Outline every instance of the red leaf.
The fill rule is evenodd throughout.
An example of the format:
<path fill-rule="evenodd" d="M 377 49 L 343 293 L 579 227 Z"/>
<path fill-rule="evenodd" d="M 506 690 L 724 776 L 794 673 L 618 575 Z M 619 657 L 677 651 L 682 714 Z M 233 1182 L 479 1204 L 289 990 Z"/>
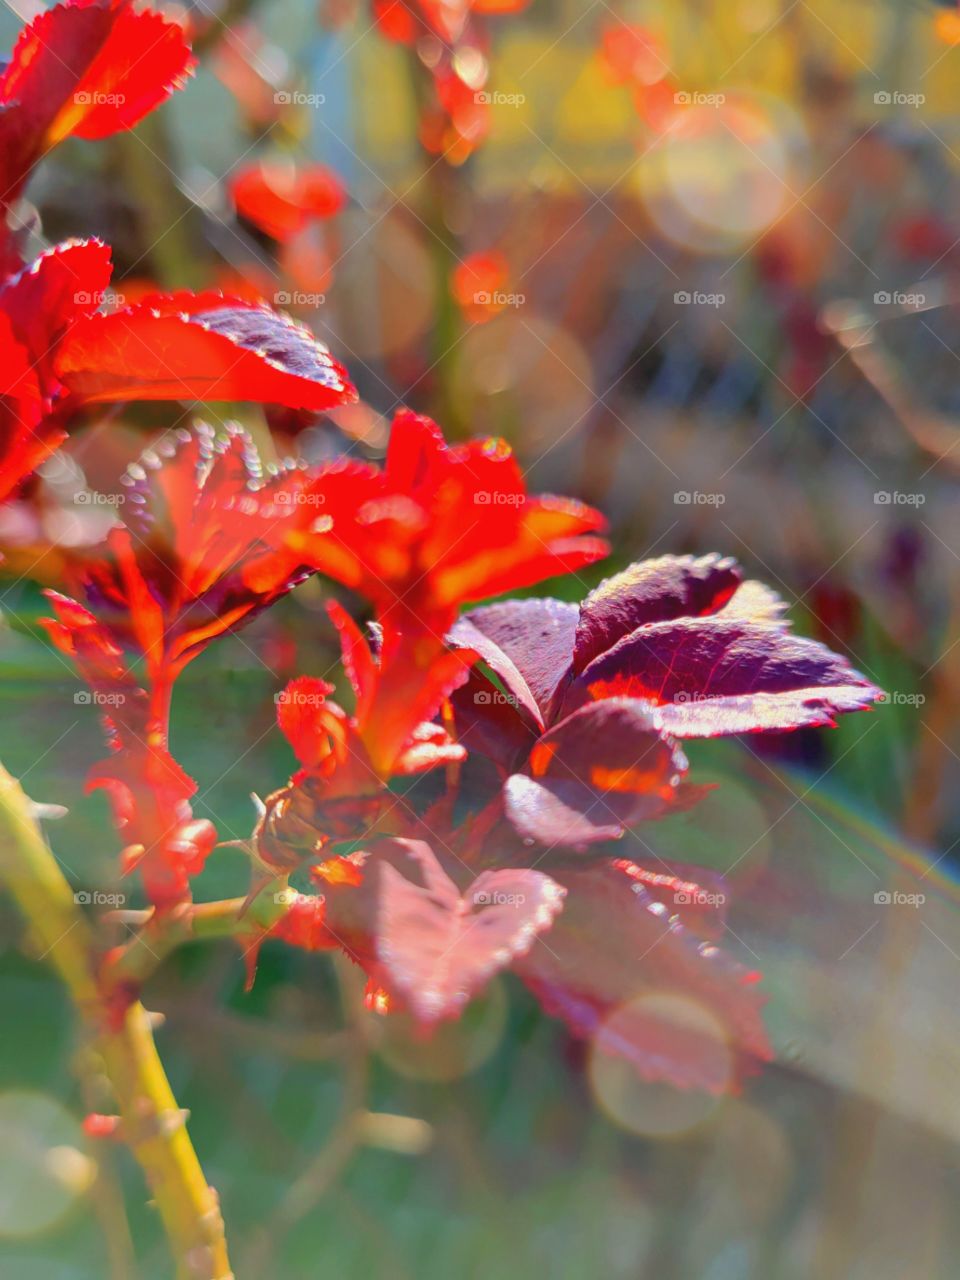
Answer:
<path fill-rule="evenodd" d="M 831 724 L 836 713 L 865 709 L 881 695 L 879 690 L 824 645 L 790 635 L 782 601 L 760 582 L 743 582 L 739 566 L 728 558 L 666 557 L 636 564 L 605 582 L 584 600 L 573 640 L 570 616 L 561 611 L 554 615 L 531 602 L 509 602 L 471 613 L 452 628 L 451 643 L 470 643 L 502 680 L 519 705 L 529 709 L 531 686 L 536 686 L 538 711 L 545 726 L 589 699 L 636 698 L 659 705 L 662 730 L 678 737 L 695 737 Z"/>
<path fill-rule="evenodd" d="M 19 341 L 30 351 L 37 372 L 47 383 L 52 372 L 53 351 L 67 330 L 79 319 L 96 311 L 100 306 L 110 283 L 112 268 L 110 248 L 98 239 L 66 241 L 44 252 L 29 265 L 5 282 L 0 290 L 0 309 L 8 316 Z"/>
<path fill-rule="evenodd" d="M 457 740 L 461 742 L 471 754 L 477 753 L 493 761 L 499 768 L 508 773 L 522 766 L 536 740 L 539 730 L 535 721 L 518 713 L 515 693 L 505 693 L 491 683 L 487 677 L 474 668 L 463 686 L 452 693 L 451 698 Z M 458 632 L 455 627 L 451 637 L 456 633 L 466 638 L 469 632 Z"/>
<path fill-rule="evenodd" d="M 356 860 L 348 856 L 334 856 L 310 867 L 311 877 L 317 882 L 335 886 L 344 885 L 355 887 L 362 883 L 362 871 Z"/>
<path fill-rule="evenodd" d="M 569 779 L 534 779 L 525 774 L 512 774 L 504 784 L 503 798 L 506 815 L 515 830 L 524 840 L 552 847 L 559 845 L 581 850 L 591 844 L 619 838 L 633 817 L 634 802 L 631 796 L 603 797 L 593 788 Z"/>
<path fill-rule="evenodd" d="M 360 728 L 370 758 L 382 777 L 387 777 L 396 769 L 405 749 L 412 745 L 414 737 L 420 726 L 434 717 L 445 699 L 467 680 L 471 664 L 476 660 L 472 651 L 432 652 L 426 665 L 418 663 L 410 647 L 402 639 L 400 647 L 385 651 L 378 674 L 378 683 L 368 719 Z"/>
<path fill-rule="evenodd" d="M 296 501 L 304 481 L 302 472 L 284 470 L 264 481 L 259 458 L 247 432 L 232 424 L 220 438 L 208 424 L 200 422 L 143 454 L 125 475 L 126 499 L 119 511 L 126 527 L 112 530 L 103 554 L 89 553 L 70 562 L 70 577 L 124 646 L 140 650 L 156 668 L 163 666 L 175 675 L 214 638 L 245 623 L 307 576 L 289 553 L 272 549 L 272 540 L 283 541 L 279 530 L 314 519 L 314 508 Z"/>
<path fill-rule="evenodd" d="M 718 941 L 723 935 L 725 928 L 727 893 L 722 876 L 707 868 L 667 862 L 658 859 L 654 870 L 626 859 L 617 859 L 612 865 L 632 880 L 642 885 L 654 901 L 662 903 L 684 928 L 702 938 Z"/>
<path fill-rule="evenodd" d="M 195 819 L 189 802 L 197 787 L 168 751 L 164 691 L 161 686 L 159 704 L 152 700 L 127 668 L 109 630 L 80 604 L 53 591 L 46 592 L 57 617 L 43 621 L 56 648 L 69 657 L 88 685 L 105 726 L 113 755 L 90 768 L 86 789 L 105 789 L 113 811 L 114 821 L 126 844 L 126 870 L 139 866 L 149 898 L 159 908 L 167 908 L 188 897 L 190 877 L 198 874 L 216 842 L 216 830 L 207 819 Z"/>
<path fill-rule="evenodd" d="M 163 727 L 152 722 L 147 696 L 123 661 L 123 655 L 110 630 L 81 604 L 55 591 L 47 590 L 43 593 L 54 609 L 55 619 L 40 619 L 55 646 L 72 661 L 82 679 L 88 684 L 107 727 L 110 746 L 116 751 L 162 736 Z"/>
<path fill-rule="evenodd" d="M 132 399 L 151 400 L 177 399 L 206 401 L 249 400 L 320 410 L 355 401 L 357 395 L 344 369 L 308 330 L 267 306 L 210 293 L 195 295 L 183 293 L 152 298 L 140 304 L 111 313 L 88 316 L 73 326 L 58 350 L 56 364 L 58 375 L 74 396 L 83 401 L 104 402 Z"/>
<path fill-rule="evenodd" d="M 5 501 L 17 487 L 57 446 L 65 436 L 62 429 L 54 427 L 44 429 L 42 422 L 43 412 L 40 388 L 28 351 L 16 338 L 8 317 L 0 312 L 0 502 Z"/>
<path fill-rule="evenodd" d="M 303 676 L 292 680 L 277 698 L 277 725 L 290 744 L 298 760 L 305 770 L 329 773 L 344 764 L 350 751 L 350 740 L 355 736 L 346 716 L 336 704 L 327 701 L 327 696 L 333 692 L 333 686 L 317 678 Z"/>
<path fill-rule="evenodd" d="M 191 55 L 180 27 L 151 10 L 137 11 L 130 4 L 99 0 L 61 4 L 39 15 L 23 30 L 0 80 L 0 148 L 3 200 L 12 203 L 41 153 L 71 134 L 88 139 L 98 139 L 131 127 L 169 95 L 192 69 Z"/>
<path fill-rule="evenodd" d="M 428 419 L 402 409 L 393 421 L 385 469 L 356 475 L 354 500 L 330 511 L 332 529 L 295 535 L 297 551 L 319 570 L 365 594 L 397 629 L 433 639 L 435 649 L 453 622 L 458 604 L 499 594 L 587 564 L 607 553 L 605 541 L 582 535 L 603 525 L 600 513 L 572 500 L 528 497 L 520 468 L 506 443 L 491 439 L 448 447 L 436 425 Z"/>
<path fill-rule="evenodd" d="M 492 976 L 530 948 L 536 935 L 549 928 L 563 904 L 564 891 L 545 874 L 532 870 L 502 870 L 482 873 L 463 894 L 441 867 L 429 846 L 419 841 L 393 841 L 394 848 L 407 855 L 407 864 L 418 880 L 414 882 L 387 861 L 381 866 L 376 951 L 382 970 L 379 981 L 403 997 L 417 1018 L 428 1023 L 459 1015 L 466 1003 Z"/>
<path fill-rule="evenodd" d="M 100 241 L 70 241 L 46 252 L 0 286 L 0 500 L 4 500 L 63 440 L 65 432 L 60 422 L 49 416 L 60 387 L 52 371 L 53 353 L 65 330 L 79 317 L 96 308 L 110 279 L 110 251 Z"/>
<path fill-rule="evenodd" d="M 422 721 L 416 728 L 392 768 L 396 775 L 407 776 L 424 772 L 443 765 L 458 764 L 466 760 L 467 750 L 460 744 L 451 740 L 444 728 Z"/>
<path fill-rule="evenodd" d="M 379 672 L 366 639 L 353 619 L 336 600 L 327 601 L 327 611 L 337 630 L 341 641 L 343 665 L 357 700 L 355 715 L 358 722 L 364 723 L 368 717 L 379 680 Z"/>
<path fill-rule="evenodd" d="M 742 967 L 713 945 L 699 940 L 674 918 L 674 913 L 613 862 L 554 871 L 567 893 L 564 911 L 552 929 L 548 945 L 536 945 L 513 965 L 517 972 L 542 1000 L 548 1011 L 563 1018 L 577 1036 L 596 1037 L 600 1048 L 630 1059 L 644 1079 L 720 1092 L 730 1083 L 719 1067 L 716 1044 L 662 1016 L 655 1003 L 646 1008 L 637 998 L 649 993 L 683 997 L 700 1004 L 724 1026 L 731 1047 L 749 1059 L 769 1060 L 771 1053 L 760 1015 L 762 998 L 756 990 L 757 974 Z M 631 1010 L 629 1019 L 617 1018 L 617 1039 L 604 1036 L 606 1017 L 627 1007 Z"/>

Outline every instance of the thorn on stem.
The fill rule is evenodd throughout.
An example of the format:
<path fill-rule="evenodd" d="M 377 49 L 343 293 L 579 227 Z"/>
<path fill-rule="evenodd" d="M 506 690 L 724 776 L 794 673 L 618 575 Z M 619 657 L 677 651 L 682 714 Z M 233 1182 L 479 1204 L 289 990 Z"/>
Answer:
<path fill-rule="evenodd" d="M 67 807 L 59 804 L 41 802 L 29 800 L 29 809 L 31 816 L 38 821 L 44 820 L 51 821 L 61 819 L 67 815 L 69 811 Z"/>

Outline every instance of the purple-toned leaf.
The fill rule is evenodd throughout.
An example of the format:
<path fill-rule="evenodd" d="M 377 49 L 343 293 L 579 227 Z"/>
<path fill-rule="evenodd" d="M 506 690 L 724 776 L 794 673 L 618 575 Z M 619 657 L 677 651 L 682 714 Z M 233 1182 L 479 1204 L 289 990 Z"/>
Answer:
<path fill-rule="evenodd" d="M 558 686 L 569 670 L 579 614 L 578 606 L 551 599 L 535 598 L 501 603 L 477 609 L 460 619 L 451 630 L 449 638 L 453 646 L 473 648 L 498 676 L 518 704 L 541 726 L 548 723 L 550 707 Z"/>
<path fill-rule="evenodd" d="M 571 779 L 559 778 L 535 779 L 517 772 L 506 779 L 502 793 L 505 813 L 514 830 L 526 841 L 581 850 L 599 842 L 620 838 L 626 829 L 634 824 L 686 811 L 698 803 L 714 786 L 681 782 L 671 790 L 667 799 L 660 795 L 602 790 Z"/>
<path fill-rule="evenodd" d="M 536 943 L 513 967 L 551 1013 L 562 1018 L 576 1035 L 591 1039 L 601 1050 L 629 1059 L 644 1079 L 720 1093 L 730 1085 L 728 1061 L 716 1037 L 667 1014 L 677 999 L 701 1006 L 721 1030 L 731 1053 L 747 1060 L 769 1060 L 771 1053 L 760 1014 L 762 998 L 756 987 L 759 975 L 741 966 L 712 943 L 704 942 L 684 928 L 670 910 L 616 862 L 555 870 L 556 879 L 568 889 L 564 912 L 552 929 L 548 945 Z"/>
<path fill-rule="evenodd" d="M 637 697 L 659 704 L 664 729 L 677 737 L 700 737 L 833 724 L 835 714 L 865 709 L 882 694 L 843 658 L 817 642 L 793 636 L 780 625 L 742 620 L 723 611 L 717 615 L 652 623 L 639 627 L 587 666 L 571 690 L 571 698 Z"/>
<path fill-rule="evenodd" d="M 514 774 L 503 788 L 507 818 L 523 838 L 549 845 L 562 844 L 578 847 L 619 836 L 628 824 L 661 816 L 675 805 L 687 760 L 663 735 L 658 710 L 637 699 L 617 698 L 585 705 L 543 735 L 529 755 L 529 775 Z"/>
<path fill-rule="evenodd" d="M 592 844 L 619 838 L 632 820 L 635 797 L 631 795 L 601 795 L 596 789 L 569 779 L 536 780 L 524 774 L 514 774 L 504 783 L 503 796 L 506 815 L 514 829 L 523 839 L 551 847 L 561 845 L 582 849 Z"/>
<path fill-rule="evenodd" d="M 601 583 L 581 604 L 573 657 L 573 670 L 579 673 L 594 659 L 641 626 L 682 617 L 715 614 L 728 602 L 742 581 L 742 572 L 734 560 L 713 554 L 698 558 L 669 556 L 634 563 L 625 570 Z"/>
<path fill-rule="evenodd" d="M 641 885 L 654 901 L 662 903 L 683 927 L 700 938 L 719 942 L 725 932 L 726 924 L 727 883 L 720 874 L 705 867 L 664 860 L 657 857 L 652 865 L 645 865 L 626 859 L 617 859 L 613 865 L 632 881 Z"/>
<path fill-rule="evenodd" d="M 483 872 L 463 894 L 442 868 L 428 845 L 420 841 L 393 841 L 394 846 L 407 855 L 404 871 L 386 860 L 380 867 L 376 952 L 384 986 L 402 997 L 419 1020 L 429 1023 L 458 1015 L 472 996 L 496 973 L 528 950 L 537 935 L 550 927 L 563 905 L 564 890 L 546 874 L 530 869 L 511 869 Z"/>
<path fill-rule="evenodd" d="M 511 695 L 506 695 L 474 667 L 466 682 L 451 695 L 457 740 L 471 753 L 484 756 L 495 763 L 501 770 L 508 771 L 520 765 L 534 744 L 538 732 L 529 716 L 521 714 Z"/>
<path fill-rule="evenodd" d="M 727 619 L 740 618 L 759 623 L 765 622 L 778 624 L 782 627 L 789 627 L 790 623 L 784 620 L 787 604 L 773 590 L 757 580 L 749 580 L 742 583 L 716 616 Z"/>

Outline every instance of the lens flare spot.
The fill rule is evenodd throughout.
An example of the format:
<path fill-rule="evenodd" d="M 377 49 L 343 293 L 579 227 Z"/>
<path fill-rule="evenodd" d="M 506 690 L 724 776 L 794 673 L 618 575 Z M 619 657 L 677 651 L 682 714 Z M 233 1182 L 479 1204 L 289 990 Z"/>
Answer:
<path fill-rule="evenodd" d="M 596 1101 L 614 1123 L 632 1133 L 654 1138 L 670 1138 L 684 1135 L 706 1123 L 716 1112 L 733 1079 L 733 1057 L 722 1025 L 706 1007 L 687 998 L 663 992 L 642 995 L 618 1007 L 605 1021 L 592 1040 L 588 1073 Z M 664 1062 L 679 1049 L 687 1062 L 694 1053 L 698 1078 L 711 1081 L 711 1090 L 686 1089 L 642 1079 L 636 1062 Z"/>
<path fill-rule="evenodd" d="M 728 252 L 753 241 L 796 200 L 793 190 L 799 180 L 793 173 L 793 138 L 789 120 L 760 99 L 722 93 L 686 91 L 677 95 L 678 104 L 658 146 L 649 149 L 638 170 L 638 179 L 647 208 L 663 235 L 687 248 L 706 253 Z"/>
<path fill-rule="evenodd" d="M 10 1091 L 0 1095 L 0 1237 L 14 1238 L 34 1236 L 53 1228 L 89 1188 L 95 1176 L 95 1163 L 83 1152 L 84 1138 L 80 1123 L 54 1100 L 42 1094 L 23 1091 Z"/>
<path fill-rule="evenodd" d="M 367 1015 L 365 1024 L 371 1041 L 387 1064 L 400 1075 L 410 1079 L 431 1082 L 452 1081 L 475 1071 L 491 1056 L 502 1038 L 506 1023 L 507 1003 L 502 983 L 494 982 L 481 997 L 471 1002 L 460 1020 L 443 1022 L 431 1029 L 424 1029 L 407 1013 L 391 1013 L 384 1018 L 372 1013 Z"/>

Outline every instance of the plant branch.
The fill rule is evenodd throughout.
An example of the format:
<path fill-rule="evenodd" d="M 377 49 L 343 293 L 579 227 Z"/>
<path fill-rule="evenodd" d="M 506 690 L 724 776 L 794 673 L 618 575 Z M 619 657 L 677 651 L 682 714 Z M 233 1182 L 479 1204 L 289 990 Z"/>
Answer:
<path fill-rule="evenodd" d="M 99 977 L 99 953 L 89 921 L 76 904 L 69 885 L 37 826 L 32 804 L 19 785 L 0 766 L 0 876 L 29 925 L 42 957 L 50 962 L 65 983 L 102 1060 L 118 1104 L 124 1136 L 145 1173 L 176 1259 L 178 1280 L 232 1280 L 218 1198 L 204 1176 L 154 1043 L 149 1013 L 136 1001 L 120 1013 L 111 1006 L 110 991 L 104 989 Z"/>
<path fill-rule="evenodd" d="M 275 891 L 282 886 L 283 881 L 273 881 L 253 899 L 239 897 L 204 903 L 187 903 L 160 914 L 149 913 L 138 932 L 127 942 L 113 951 L 106 962 L 106 969 L 112 983 L 139 987 L 156 969 L 165 957 L 184 943 L 195 940 L 236 939 L 242 923 L 248 921 L 252 930 L 268 931 L 289 908 Z"/>

